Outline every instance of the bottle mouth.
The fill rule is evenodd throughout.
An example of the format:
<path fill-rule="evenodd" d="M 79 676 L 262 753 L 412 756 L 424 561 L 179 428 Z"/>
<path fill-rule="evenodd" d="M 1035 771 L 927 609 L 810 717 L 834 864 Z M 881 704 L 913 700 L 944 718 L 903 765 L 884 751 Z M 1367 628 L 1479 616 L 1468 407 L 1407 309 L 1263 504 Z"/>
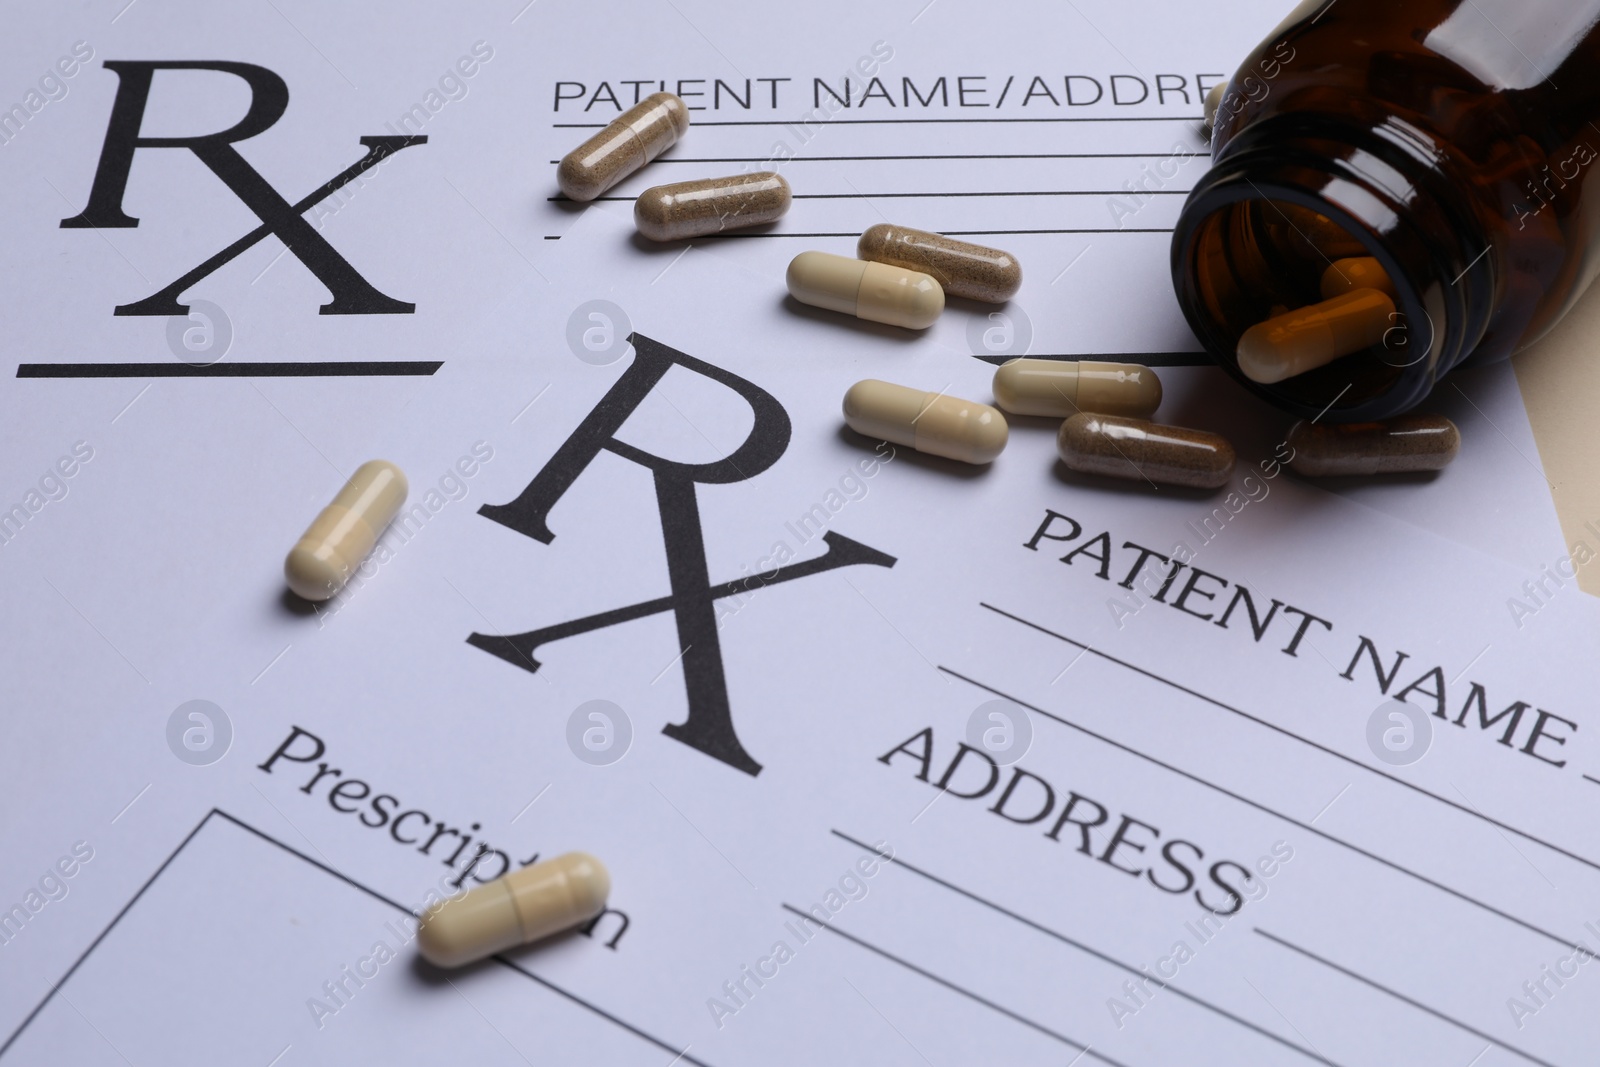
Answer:
<path fill-rule="evenodd" d="M 1446 213 L 1388 160 L 1342 146 L 1299 146 L 1280 140 L 1268 149 L 1233 151 L 1226 145 L 1218 162 L 1191 190 L 1174 234 L 1171 263 L 1175 290 L 1190 327 L 1216 361 L 1247 388 L 1294 415 L 1330 423 L 1386 418 L 1412 408 L 1426 397 L 1439 378 L 1465 356 L 1482 332 L 1488 300 L 1469 300 L 1469 293 L 1481 294 L 1488 257 L 1453 270 L 1458 251 L 1422 237 Z M 1307 342 L 1330 359 L 1275 380 L 1262 373 L 1264 352 L 1273 359 Z M 1364 320 L 1322 313 L 1332 292 L 1364 292 L 1338 306 L 1360 306 Z M 1302 365 L 1286 357 L 1279 370 L 1296 370 Z M 1463 228 L 1454 225 L 1450 244 L 1458 244 Z"/>

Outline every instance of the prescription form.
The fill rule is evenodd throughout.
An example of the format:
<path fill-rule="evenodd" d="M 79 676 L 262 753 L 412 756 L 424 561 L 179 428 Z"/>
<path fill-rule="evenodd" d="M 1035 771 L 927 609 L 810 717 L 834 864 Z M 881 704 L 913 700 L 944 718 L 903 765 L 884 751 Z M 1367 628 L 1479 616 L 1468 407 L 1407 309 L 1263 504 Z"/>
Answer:
<path fill-rule="evenodd" d="M 2 545 L 11 705 L 4 765 L 0 1063 L 602 1062 L 619 1063 L 1574 1064 L 1588 1062 L 1600 987 L 1586 950 L 1600 941 L 1600 756 L 1593 741 L 1595 603 L 1570 583 L 1528 588 L 1564 550 L 1511 375 L 1479 370 L 1440 402 L 1464 428 L 1463 456 L 1438 478 L 1394 487 L 1319 487 L 1271 464 L 1285 425 L 1201 362 L 1168 294 L 1165 233 L 1195 173 L 1196 76 L 1228 70 L 1277 12 L 937 3 L 874 13 L 828 5 L 775 24 L 711 5 L 404 7 L 357 13 L 269 3 L 228 15 L 147 2 L 28 14 L 2 44 L 24 112 L 0 154 L 11 198 L 4 488 L 28 513 Z M 972 472 L 843 431 L 838 397 L 865 376 L 986 400 L 993 361 L 1022 354 L 1131 354 L 1162 368 L 1165 419 L 1228 433 L 1242 458 L 1235 484 L 1215 496 L 1108 483 L 1059 470 L 1050 422 L 1022 418 L 992 469 Z M 780 285 L 788 256 L 809 246 L 849 253 L 855 233 L 884 217 L 1003 244 L 1029 272 L 1005 319 L 959 301 L 921 338 L 795 307 Z M 117 93 L 140 63 L 195 62 L 154 71 L 139 136 L 178 139 L 229 129 L 275 93 L 220 63 L 266 68 L 288 88 L 284 114 L 238 146 L 238 157 L 293 206 L 346 173 L 380 137 L 414 138 L 302 211 L 339 260 L 263 233 L 183 290 L 192 316 L 122 314 L 256 233 L 241 167 L 185 148 L 137 147 L 119 205 L 139 225 L 60 227 L 88 210 Z M 609 909 L 585 930 L 447 975 L 416 963 L 412 911 L 440 894 L 574 848 L 602 856 L 614 878 Z M 413 504 L 345 593 L 313 612 L 283 594 L 278 560 L 354 467 L 377 455 L 409 472 Z M 779 138 L 797 204 L 771 233 L 654 250 L 631 237 L 626 197 L 648 184 L 772 161 Z M 711 109 L 669 156 L 589 209 L 556 201 L 550 162 L 649 74 Z M 852 97 L 849 112 L 815 118 L 817 79 Z M 331 296 L 391 310 L 318 315 Z"/>

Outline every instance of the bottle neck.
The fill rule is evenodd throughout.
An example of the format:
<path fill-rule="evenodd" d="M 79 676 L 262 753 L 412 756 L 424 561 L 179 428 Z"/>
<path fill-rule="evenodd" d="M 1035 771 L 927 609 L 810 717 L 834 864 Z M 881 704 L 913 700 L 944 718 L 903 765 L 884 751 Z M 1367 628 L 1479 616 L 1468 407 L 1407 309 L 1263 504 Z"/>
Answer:
<path fill-rule="evenodd" d="M 1345 127 L 1288 114 L 1250 124 L 1217 148 L 1213 167 L 1190 192 L 1175 230 L 1172 251 L 1173 282 L 1185 317 L 1208 352 L 1248 388 L 1296 416 L 1339 422 L 1387 418 L 1422 402 L 1442 376 L 1470 355 L 1488 325 L 1494 306 L 1493 254 L 1468 200 L 1466 183 L 1453 179 L 1448 162 L 1422 133 L 1392 118 L 1376 126 Z M 1236 352 L 1242 332 L 1270 317 L 1320 301 L 1317 278 L 1344 256 L 1376 258 L 1392 284 L 1395 313 L 1379 344 L 1272 385 L 1249 380 L 1239 369 Z"/>

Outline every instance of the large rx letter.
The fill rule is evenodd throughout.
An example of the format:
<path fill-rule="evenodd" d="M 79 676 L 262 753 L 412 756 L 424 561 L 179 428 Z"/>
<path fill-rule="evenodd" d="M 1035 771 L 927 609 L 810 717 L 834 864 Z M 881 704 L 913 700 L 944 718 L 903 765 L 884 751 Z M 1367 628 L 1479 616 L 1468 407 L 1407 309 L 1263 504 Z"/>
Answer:
<path fill-rule="evenodd" d="M 123 199 L 136 151 L 141 148 L 184 148 L 193 152 L 262 221 L 262 225 L 148 298 L 114 309 L 118 315 L 182 315 L 188 308 L 177 300 L 182 290 L 228 262 L 271 232 L 330 290 L 333 299 L 319 309 L 324 314 L 412 313 L 415 306 L 378 292 L 301 214 L 389 154 L 426 141 L 426 137 L 385 136 L 361 138 L 367 156 L 293 206 L 235 150 L 235 143 L 255 136 L 272 126 L 287 110 L 289 89 L 278 74 L 258 65 L 223 61 L 105 61 L 104 66 L 118 74 L 119 84 L 87 206 L 81 214 L 61 221 L 61 228 L 133 228 L 140 222 L 123 211 Z M 187 137 L 143 137 L 140 132 L 155 70 L 207 70 L 235 75 L 246 82 L 252 95 L 245 115 L 235 126 L 219 132 Z"/>
<path fill-rule="evenodd" d="M 538 671 L 535 652 L 542 644 L 668 610 L 675 615 L 688 700 L 687 718 L 662 730 L 668 736 L 753 776 L 762 768 L 741 745 L 732 721 L 714 606 L 716 599 L 850 565 L 894 566 L 895 558 L 831 531 L 823 536 L 827 552 L 822 556 L 757 575 L 716 584 L 709 581 L 695 484 L 723 484 L 744 481 L 770 468 L 785 451 L 792 431 L 789 417 L 774 397 L 749 381 L 636 333 L 629 338 L 636 352 L 634 362 L 514 501 L 480 508 L 480 514 L 547 545 L 555 538 L 547 523 L 548 512 L 603 450 L 652 470 L 669 571 L 670 595 L 517 635 L 495 636 L 472 633 L 469 643 L 530 671 Z M 704 376 L 732 390 L 749 404 L 755 417 L 749 436 L 735 451 L 713 463 L 689 464 L 656 456 L 615 438 L 619 429 L 673 365 Z"/>

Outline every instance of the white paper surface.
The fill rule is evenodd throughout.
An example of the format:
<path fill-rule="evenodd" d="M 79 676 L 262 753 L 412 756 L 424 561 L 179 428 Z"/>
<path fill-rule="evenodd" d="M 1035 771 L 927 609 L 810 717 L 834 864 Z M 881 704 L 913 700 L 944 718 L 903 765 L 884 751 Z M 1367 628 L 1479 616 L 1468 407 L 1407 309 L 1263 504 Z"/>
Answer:
<path fill-rule="evenodd" d="M 496 45 L 471 85 L 326 226 L 331 241 L 378 288 L 418 304 L 414 316 L 317 316 L 327 294 L 299 263 L 263 242 L 193 292 L 226 308 L 237 340 L 225 360 L 443 360 L 434 374 L 397 377 L 6 379 L 6 499 L 44 499 L 0 554 L 11 701 L 0 830 L 16 918 L 0 951 L 4 1063 L 308 1063 L 466 1056 L 485 1062 L 736 1063 L 1581 1063 L 1593 1040 L 1594 980 L 1574 946 L 1593 945 L 1600 839 L 1593 829 L 1592 604 L 1569 583 L 1531 599 L 1523 571 L 1286 475 L 1265 476 L 1281 427 L 1211 369 L 1165 371 L 1176 421 L 1229 432 L 1244 459 L 1233 497 L 1150 491 L 1061 473 L 1047 422 L 1017 419 L 1008 451 L 986 472 L 884 450 L 841 429 L 837 401 L 851 381 L 872 375 L 985 400 L 991 370 L 964 343 L 975 309 L 954 306 L 930 337 L 912 341 L 785 303 L 778 241 L 646 253 L 604 204 L 544 243 L 527 193 L 554 157 L 507 119 L 559 78 L 590 79 L 567 11 L 467 11 L 458 43 L 417 7 L 380 27 L 271 6 L 225 26 L 138 5 L 109 27 L 97 56 L 221 56 L 269 65 L 327 105 L 248 156 L 282 190 L 314 188 L 480 38 Z M 781 454 L 746 479 L 692 488 L 708 580 L 778 577 L 713 605 L 730 722 L 759 775 L 667 734 L 709 704 L 670 608 L 540 645 L 534 673 L 468 644 L 674 595 L 656 490 L 640 463 L 602 451 L 549 510 L 549 544 L 478 513 L 516 499 L 635 362 L 585 363 L 567 341 L 572 313 L 598 299 L 622 308 L 635 331 L 770 394 L 790 424 Z M 113 93 L 111 74 L 90 67 L 0 154 L 27 203 L 5 263 L 18 298 L 12 362 L 170 360 L 163 320 L 110 316 L 254 224 L 187 152 L 138 154 L 127 202 L 141 228 L 102 233 L 55 228 L 83 205 Z M 1254 36 L 1206 13 L 1090 11 L 1091 25 L 987 38 L 995 14 L 945 8 L 797 21 L 791 34 L 669 7 L 634 19 L 619 66 L 669 38 L 684 57 L 727 51 L 753 77 L 839 65 L 896 29 L 930 72 L 1007 55 L 1088 71 L 1219 69 Z M 463 873 L 484 841 L 515 862 L 584 848 L 611 868 L 614 910 L 595 928 L 445 977 L 415 962 L 404 914 Z M 352 468 L 378 454 L 407 470 L 417 506 L 356 583 L 314 615 L 281 594 L 280 557 Z M 761 424 L 726 386 L 678 365 L 641 402 L 617 438 L 678 463 L 717 463 Z M 168 723 L 192 699 L 215 703 L 232 733 L 220 760 L 186 765 Z M 1383 703 L 1405 689 L 1431 739 L 1416 763 L 1383 763 Z M 937 788 L 964 740 L 979 747 L 999 694 L 1027 749 L 993 774 L 972 754 Z M 13 69 L 41 69 L 88 32 L 62 20 L 5 44 Z M 1171 315 L 1093 316 L 1090 328 L 1154 351 L 1183 340 Z M 1181 541 L 1204 573 L 1178 610 L 1191 568 L 1158 600 L 1162 570 L 1121 589 L 1139 549 L 1170 555 Z M 620 708 L 632 739 L 594 755 L 580 709 L 598 699 Z M 1494 454 L 1484 449 L 1416 491 L 1468 499 Z M 784 580 L 844 538 L 888 557 Z M 1038 351 L 1064 351 L 1070 318 L 1036 314 Z M 1256 639 L 1241 603 L 1217 625 L 1242 582 L 1265 620 Z M 1469 701 L 1478 684 L 1487 714 L 1520 707 L 1486 730 Z M 1164 240 L 1154 254 L 1129 257 L 1163 283 Z M 42 172 L 73 204 L 59 207 L 34 188 Z M 784 908 L 829 910 L 824 931 Z"/>

